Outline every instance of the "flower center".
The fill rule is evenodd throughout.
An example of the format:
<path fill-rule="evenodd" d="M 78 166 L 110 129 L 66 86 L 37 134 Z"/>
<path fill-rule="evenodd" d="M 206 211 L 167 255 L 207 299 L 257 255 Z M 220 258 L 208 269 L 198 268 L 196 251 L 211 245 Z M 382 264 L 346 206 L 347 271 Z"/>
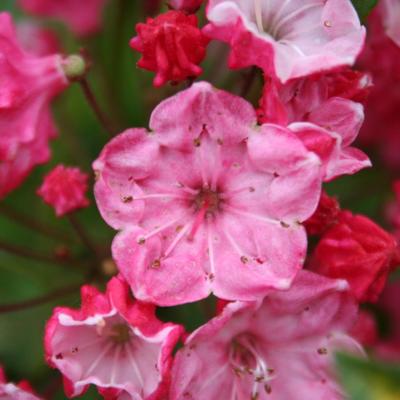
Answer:
<path fill-rule="evenodd" d="M 257 399 L 261 390 L 264 390 L 268 395 L 271 391 L 271 387 L 268 383 L 273 377 L 274 371 L 272 368 L 268 368 L 267 364 L 257 345 L 257 338 L 249 334 L 241 334 L 236 337 L 232 341 L 229 353 L 229 358 L 232 369 L 235 374 L 235 378 L 239 379 L 250 378 L 253 380 L 252 395 L 251 399 Z"/>
<path fill-rule="evenodd" d="M 218 193 L 207 188 L 205 188 L 200 190 L 200 192 L 196 195 L 195 199 L 195 203 L 197 211 L 205 210 L 205 213 L 212 213 L 218 210 L 220 202 L 220 198 Z"/>
<path fill-rule="evenodd" d="M 125 324 L 123 323 L 118 323 L 113 325 L 108 333 L 109 338 L 116 344 L 123 344 L 127 343 L 130 339 L 131 337 L 131 331 L 129 327 Z"/>

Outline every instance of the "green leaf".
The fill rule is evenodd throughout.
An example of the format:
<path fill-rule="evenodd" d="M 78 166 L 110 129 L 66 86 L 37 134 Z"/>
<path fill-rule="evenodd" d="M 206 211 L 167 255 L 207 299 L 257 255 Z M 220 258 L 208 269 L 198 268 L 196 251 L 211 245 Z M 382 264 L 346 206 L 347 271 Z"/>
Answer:
<path fill-rule="evenodd" d="M 337 357 L 337 361 L 339 376 L 343 385 L 351 400 L 396 400 L 400 399 L 400 364 L 387 364 L 373 360 L 368 360 L 356 358 L 340 353 Z"/>
<path fill-rule="evenodd" d="M 352 0 L 352 2 L 359 16 L 362 21 L 367 17 L 372 10 L 377 4 L 379 0 Z"/>

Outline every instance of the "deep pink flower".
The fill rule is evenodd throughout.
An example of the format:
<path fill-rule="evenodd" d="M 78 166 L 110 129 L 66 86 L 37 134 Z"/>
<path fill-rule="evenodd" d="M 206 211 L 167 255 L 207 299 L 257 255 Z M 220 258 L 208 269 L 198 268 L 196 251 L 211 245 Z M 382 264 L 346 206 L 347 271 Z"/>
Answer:
<path fill-rule="evenodd" d="M 41 400 L 34 392 L 30 384 L 26 381 L 22 381 L 17 384 L 7 382 L 4 372 L 2 367 L 0 365 L 0 398 L 3 400 Z"/>
<path fill-rule="evenodd" d="M 339 222 L 330 229 L 323 235 L 314 252 L 311 267 L 317 273 L 333 278 L 346 279 L 349 283 L 353 294 L 359 302 L 376 302 L 385 285 L 389 273 L 397 259 L 397 243 L 394 237 L 363 215 L 353 215 L 347 210 L 340 213 Z"/>
<path fill-rule="evenodd" d="M 32 22 L 24 21 L 17 25 L 17 32 L 18 38 L 24 50 L 34 55 L 39 56 L 44 56 L 54 54 L 60 51 L 61 47 L 58 39 L 54 31 L 45 28 Z"/>
<path fill-rule="evenodd" d="M 211 291 L 221 298 L 250 300 L 264 296 L 269 288 L 287 288 L 302 265 L 306 249 L 306 235 L 301 223 L 311 215 L 317 206 L 321 187 L 321 162 L 315 154 L 307 150 L 297 136 L 287 129 L 276 125 L 257 126 L 254 108 L 241 98 L 216 89 L 207 83 L 201 82 L 163 102 L 154 110 L 150 122 L 150 133 L 144 129 L 130 129 L 112 140 L 104 149 L 94 166 L 98 178 L 95 188 L 95 194 L 102 217 L 115 229 L 122 230 L 113 241 L 113 253 L 119 269 L 130 284 L 137 298 L 163 305 L 173 305 L 205 298 Z"/>
<path fill-rule="evenodd" d="M 319 154 L 325 165 L 325 180 L 329 181 L 343 174 L 353 174 L 364 168 L 371 166 L 369 159 L 363 152 L 351 146 L 356 139 L 364 119 L 363 106 L 354 100 L 365 100 L 367 90 L 370 85 L 370 80 L 367 75 L 345 69 L 334 73 L 323 75 L 315 75 L 310 77 L 295 79 L 285 84 L 281 84 L 273 79 L 266 78 L 263 94 L 258 112 L 259 122 L 273 122 L 288 127 L 294 131 L 301 131 L 301 137 L 308 148 Z"/>
<path fill-rule="evenodd" d="M 203 2 L 203 0 L 168 0 L 168 4 L 175 9 L 185 11 L 190 13 L 194 13 L 195 12 L 199 9 Z"/>
<path fill-rule="evenodd" d="M 113 394 L 112 398 L 153 400 L 164 399 L 169 386 L 172 352 L 183 331 L 181 326 L 170 323 L 163 323 L 156 319 L 154 306 L 134 301 L 130 298 L 128 286 L 118 278 L 114 278 L 108 283 L 106 295 L 101 293 L 95 288 L 90 286 L 83 286 L 81 291 L 82 305 L 80 310 L 65 308 L 56 308 L 46 327 L 45 340 L 46 358 L 50 365 L 60 370 L 63 375 L 66 394 L 70 397 L 82 394 L 90 384 L 94 384 L 105 397 Z"/>
<path fill-rule="evenodd" d="M 37 16 L 54 18 L 63 21 L 75 34 L 83 36 L 92 34 L 98 31 L 101 27 L 103 9 L 107 1 L 107 0 L 49 0 L 19 0 L 19 4 L 22 9 L 27 12 Z"/>
<path fill-rule="evenodd" d="M 86 194 L 88 187 L 88 175 L 80 171 L 80 169 L 75 167 L 66 167 L 62 165 L 58 165 L 49 173 L 45 177 L 41 186 L 37 191 L 37 193 L 44 201 L 44 202 L 53 207 L 58 217 L 62 216 L 66 214 L 89 205 L 89 201 L 86 196 Z"/>
<path fill-rule="evenodd" d="M 48 143 L 51 138 L 55 136 L 55 130 L 49 107 L 50 103 L 54 96 L 67 86 L 67 81 L 61 68 L 62 60 L 60 55 L 41 57 L 23 51 L 17 40 L 14 26 L 9 13 L 0 13 L 0 198 L 18 186 L 25 178 L 34 166 L 48 161 L 50 153 Z"/>
<path fill-rule="evenodd" d="M 397 0 L 380 0 L 378 5 L 375 11 L 381 14 L 383 26 L 386 34 L 396 45 L 400 47 L 400 28 L 399 24 L 400 18 L 400 2 Z"/>
<path fill-rule="evenodd" d="M 314 214 L 307 220 L 304 224 L 309 235 L 321 235 L 328 229 L 338 222 L 340 211 L 340 206 L 336 198 L 328 196 L 326 192 L 322 192 L 318 207 Z"/>
<path fill-rule="evenodd" d="M 362 347 L 346 333 L 354 322 L 357 310 L 356 306 L 346 291 L 347 285 L 344 281 L 332 280 L 301 270 L 289 291 L 277 291 L 267 295 L 263 301 L 258 303 L 231 303 L 226 306 L 221 314 L 198 329 L 187 338 L 183 349 L 179 350 L 176 356 L 172 373 L 171 400 L 207 400 L 226 399 L 249 400 L 253 399 L 266 400 L 271 398 L 279 400 L 319 400 L 323 399 L 338 400 L 343 398 L 343 393 L 334 378 L 333 369 L 334 352 L 339 349 L 363 354 Z"/>
<path fill-rule="evenodd" d="M 203 31 L 212 38 L 229 43 L 232 49 L 229 61 L 230 68 L 240 68 L 256 65 L 263 69 L 266 75 L 277 78 L 283 82 L 299 77 L 345 65 L 351 65 L 362 48 L 366 31 L 361 25 L 350 0 L 301 0 L 287 1 L 275 0 L 271 1 L 261 0 L 210 0 L 207 9 L 207 17 L 210 22 Z"/>
<path fill-rule="evenodd" d="M 378 8 L 373 11 L 368 19 L 368 35 L 365 47 L 358 61 L 358 67 L 370 73 L 374 83 L 366 105 L 366 119 L 360 133 L 360 142 L 366 146 L 370 146 L 374 151 L 378 150 L 384 163 L 392 169 L 400 170 L 400 133 L 400 115 L 398 111 L 400 107 L 400 92 L 394 82 L 400 81 L 400 49 L 386 33 L 380 9 Z M 397 12 L 393 10 L 393 17 Z"/>
<path fill-rule="evenodd" d="M 376 345 L 378 341 L 378 329 L 376 321 L 374 316 L 371 312 L 364 310 L 360 310 L 357 319 L 350 332 L 352 336 L 364 346 L 370 347 Z"/>
<path fill-rule="evenodd" d="M 156 75 L 153 82 L 156 87 L 163 86 L 167 81 L 179 82 L 189 78 L 193 78 L 198 76 L 202 73 L 202 69 L 197 65 L 205 58 L 208 40 L 199 29 L 196 15 L 188 15 L 179 11 L 170 11 L 153 18 L 148 18 L 146 23 L 140 23 L 136 25 L 138 36 L 134 37 L 130 42 L 130 46 L 134 49 L 142 53 L 142 57 L 138 62 L 138 66 L 145 69 L 156 72 Z"/>

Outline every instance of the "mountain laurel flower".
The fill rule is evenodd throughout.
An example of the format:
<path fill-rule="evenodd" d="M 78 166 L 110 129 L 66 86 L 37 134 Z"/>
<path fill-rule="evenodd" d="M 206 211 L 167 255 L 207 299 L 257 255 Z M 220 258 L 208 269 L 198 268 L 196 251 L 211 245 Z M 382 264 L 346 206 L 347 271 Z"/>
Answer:
<path fill-rule="evenodd" d="M 396 239 L 368 218 L 362 215 L 354 215 L 348 211 L 341 211 L 338 223 L 328 230 L 322 237 L 315 249 L 311 263 L 311 269 L 317 273 L 333 278 L 346 279 L 349 283 L 352 293 L 359 302 L 376 302 L 385 286 L 389 272 L 398 263 L 398 249 Z"/>
<path fill-rule="evenodd" d="M 210 400 L 225 399 L 248 400 L 267 400 L 271 398 L 278 400 L 319 400 L 323 399 L 336 400 L 343 400 L 343 392 L 334 377 L 334 356 L 336 350 L 345 350 L 359 355 L 364 353 L 360 345 L 347 334 L 356 318 L 357 308 L 354 301 L 347 291 L 348 286 L 345 281 L 328 279 L 307 271 L 300 271 L 289 291 L 273 291 L 260 302 L 248 303 L 236 302 L 228 304 L 220 314 L 187 337 L 184 347 L 178 351 L 174 362 L 170 400 Z"/>
<path fill-rule="evenodd" d="M 66 167 L 62 165 L 58 165 L 47 175 L 45 177 L 41 186 L 37 191 L 37 193 L 43 200 L 47 204 L 54 208 L 57 216 L 60 217 L 81 208 L 87 207 L 89 205 L 89 201 L 86 196 L 88 185 L 88 175 L 82 172 L 79 168 L 73 167 Z"/>
<path fill-rule="evenodd" d="M 203 2 L 203 0 L 169 0 L 168 3 L 171 7 L 177 10 L 180 10 L 185 11 L 189 13 L 193 13 L 197 11 L 201 6 Z"/>
<path fill-rule="evenodd" d="M 10 14 L 3 12 L 0 16 L 0 122 L 0 199 L 8 193 L 18 187 L 36 165 L 48 162 L 50 155 L 49 140 L 55 136 L 56 132 L 50 111 L 50 101 L 66 87 L 68 83 L 62 69 L 63 58 L 59 54 L 40 57 L 24 51 L 17 39 L 17 34 L 13 23 Z"/>
<path fill-rule="evenodd" d="M 296 78 L 346 65 L 352 65 L 363 46 L 365 35 L 365 28 L 361 26 L 356 12 L 350 0 L 296 0 L 292 1 L 272 0 L 210 0 L 207 9 L 207 17 L 210 22 L 203 30 L 209 37 L 229 43 L 231 50 L 229 64 L 230 68 L 241 68 L 255 65 L 263 69 L 266 75 L 284 82 Z"/>
<path fill-rule="evenodd" d="M 321 188 L 321 161 L 315 153 L 308 151 L 296 134 L 285 128 L 273 124 L 258 126 L 254 108 L 242 98 L 214 88 L 208 83 L 200 82 L 164 101 L 154 110 L 150 120 L 150 132 L 143 129 L 129 129 L 108 143 L 93 166 L 96 176 L 95 195 L 99 209 L 104 219 L 114 228 L 121 231 L 113 241 L 113 255 L 121 273 L 130 284 L 136 298 L 161 305 L 174 305 L 201 299 L 213 292 L 219 297 L 231 300 L 252 300 L 264 296 L 270 288 L 287 288 L 304 262 L 306 250 L 306 233 L 301 223 L 311 216 L 317 206 Z"/>
<path fill-rule="evenodd" d="M 80 36 L 85 36 L 93 34 L 100 30 L 102 21 L 103 10 L 108 0 L 56 0 L 17 0 L 22 10 L 33 15 L 41 17 L 47 17 L 62 21 L 76 34 Z"/>
<path fill-rule="evenodd" d="M 46 359 L 51 366 L 60 370 L 64 377 L 64 387 L 68 398 L 83 394 L 90 384 L 94 384 L 105 398 L 132 400 L 151 400 L 164 399 L 169 387 L 172 352 L 183 331 L 181 326 L 170 323 L 161 323 L 155 316 L 154 305 L 141 303 L 130 298 L 128 286 L 118 278 L 113 278 L 108 284 L 106 294 L 100 293 L 96 288 L 86 285 L 81 288 L 82 304 L 81 309 L 56 308 L 46 326 L 45 339 Z"/>
<path fill-rule="evenodd" d="M 169 81 L 178 82 L 199 76 L 202 72 L 201 68 L 198 64 L 205 58 L 207 45 L 209 40 L 205 37 L 198 27 L 197 17 L 194 15 L 187 15 L 183 12 L 173 10 L 160 15 L 155 18 L 148 18 L 146 23 L 140 23 L 136 25 L 138 36 L 134 37 L 130 42 L 131 48 L 142 53 L 142 56 L 137 65 L 142 68 L 156 73 L 153 83 L 155 87 L 160 87 Z"/>
<path fill-rule="evenodd" d="M 371 166 L 369 158 L 360 150 L 351 146 L 357 137 L 364 119 L 363 105 L 350 99 L 365 99 L 370 82 L 369 76 L 344 70 L 339 73 L 296 79 L 285 84 L 266 78 L 263 94 L 258 112 L 259 121 L 276 123 L 288 127 L 294 131 L 302 131 L 301 136 L 307 148 L 319 154 L 325 165 L 325 182 L 345 174 L 353 174 L 364 168 Z"/>
<path fill-rule="evenodd" d="M 6 400 L 41 400 L 34 392 L 30 384 L 26 381 L 22 381 L 17 384 L 7 382 L 4 372 L 2 367 L 0 365 L 0 398 Z"/>

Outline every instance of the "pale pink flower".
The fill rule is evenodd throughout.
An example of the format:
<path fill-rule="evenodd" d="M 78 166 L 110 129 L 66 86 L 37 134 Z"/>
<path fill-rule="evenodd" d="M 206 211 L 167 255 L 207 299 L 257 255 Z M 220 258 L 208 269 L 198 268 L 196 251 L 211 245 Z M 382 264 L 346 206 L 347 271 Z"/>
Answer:
<path fill-rule="evenodd" d="M 75 34 L 82 36 L 89 35 L 97 32 L 101 27 L 103 10 L 107 0 L 35 0 L 19 0 L 19 4 L 22 9 L 27 12 L 37 16 L 54 18 L 63 21 Z"/>
<path fill-rule="evenodd" d="M 321 160 L 312 152 L 308 151 L 297 136 L 288 129 L 275 125 L 257 126 L 255 111 L 251 105 L 241 98 L 216 89 L 207 83 L 201 82 L 163 102 L 155 109 L 151 117 L 149 132 L 144 129 L 130 129 L 113 139 L 105 148 L 93 166 L 97 177 L 95 194 L 102 217 L 114 228 L 120 230 L 113 243 L 113 254 L 120 271 L 130 284 L 137 298 L 162 305 L 173 305 L 206 298 L 212 291 L 221 298 L 248 300 L 263 297 L 269 288 L 287 288 L 304 261 L 306 249 L 306 234 L 301 222 L 308 218 L 317 207 L 321 186 Z"/>
<path fill-rule="evenodd" d="M 197 11 L 200 7 L 203 2 L 203 0 L 168 0 L 168 4 L 175 9 L 178 10 L 187 11 L 185 12 L 193 13 Z"/>
<path fill-rule="evenodd" d="M 346 333 L 355 321 L 357 308 L 346 290 L 347 286 L 345 281 L 327 279 L 307 271 L 300 271 L 289 291 L 277 291 L 267 295 L 262 302 L 250 303 L 235 302 L 227 305 L 222 313 L 192 333 L 186 340 L 183 349 L 179 350 L 176 356 L 172 373 L 171 400 L 214 400 L 225 399 L 248 400 L 254 399 L 261 400 L 275 399 L 280 400 L 336 400 L 343 399 L 343 393 L 335 379 L 333 368 L 334 354 L 337 349 L 363 354 L 361 346 Z"/>
<path fill-rule="evenodd" d="M 25 52 L 17 41 L 15 29 L 11 17 L 8 13 L 0 13 L 0 198 L 18 186 L 29 173 L 34 166 L 48 161 L 50 153 L 48 142 L 56 133 L 50 111 L 50 100 L 68 85 L 62 70 L 62 59 L 60 55 L 52 55 L 44 57 L 39 57 Z"/>
<path fill-rule="evenodd" d="M 0 365 L 0 398 L 3 400 L 41 400 L 34 392 L 30 385 L 27 381 L 22 381 L 17 384 L 7 382 L 4 372 L 2 367 Z"/>
<path fill-rule="evenodd" d="M 290 79 L 309 75 L 316 72 L 328 70 L 340 66 L 353 64 L 363 45 L 365 34 L 365 28 L 361 26 L 356 12 L 349 0 L 210 0 L 207 9 L 207 17 L 210 22 L 203 30 L 212 38 L 229 43 L 232 49 L 229 61 L 230 68 L 240 68 L 256 65 L 263 69 L 268 76 L 275 77 L 284 82 Z"/>
<path fill-rule="evenodd" d="M 307 147 L 319 154 L 325 165 L 325 181 L 329 181 L 341 175 L 348 174 L 353 174 L 364 168 L 371 166 L 371 162 L 363 152 L 351 145 L 357 137 L 364 119 L 363 105 L 350 99 L 364 99 L 370 83 L 368 76 L 360 73 L 345 70 L 334 74 L 314 76 L 292 80 L 284 85 L 270 79 L 266 79 L 263 96 L 260 101 L 260 106 L 258 113 L 260 122 L 273 122 L 288 127 L 295 132 L 300 131 L 300 135 Z"/>
<path fill-rule="evenodd" d="M 400 47 L 400 0 L 380 0 L 376 10 L 381 14 L 383 27 L 384 27 L 386 34 L 389 37 Z"/>
<path fill-rule="evenodd" d="M 108 284 L 106 294 L 100 293 L 95 287 L 83 286 L 81 291 L 82 299 L 82 306 L 80 310 L 65 308 L 56 308 L 46 327 L 45 340 L 46 358 L 50 365 L 60 370 L 63 375 L 66 394 L 70 397 L 83 394 L 90 384 L 96 385 L 100 393 L 106 396 L 112 393 L 114 399 L 150 400 L 163 399 L 169 387 L 172 351 L 183 331 L 181 326 L 170 323 L 163 323 L 156 319 L 154 306 L 131 300 L 127 284 L 117 278 L 113 278 Z"/>
<path fill-rule="evenodd" d="M 28 52 L 37 56 L 44 56 L 54 54 L 60 51 L 61 47 L 57 36 L 54 31 L 51 30 L 29 21 L 23 21 L 17 25 L 17 32 L 18 38 L 23 48 Z"/>
<path fill-rule="evenodd" d="M 65 215 L 78 209 L 86 207 L 89 205 L 89 201 L 86 196 L 88 185 L 88 175 L 82 172 L 79 168 L 73 167 L 66 167 L 63 165 L 58 165 L 46 175 L 41 186 L 37 191 L 37 193 L 43 200 L 47 204 L 53 207 L 58 217 Z"/>

